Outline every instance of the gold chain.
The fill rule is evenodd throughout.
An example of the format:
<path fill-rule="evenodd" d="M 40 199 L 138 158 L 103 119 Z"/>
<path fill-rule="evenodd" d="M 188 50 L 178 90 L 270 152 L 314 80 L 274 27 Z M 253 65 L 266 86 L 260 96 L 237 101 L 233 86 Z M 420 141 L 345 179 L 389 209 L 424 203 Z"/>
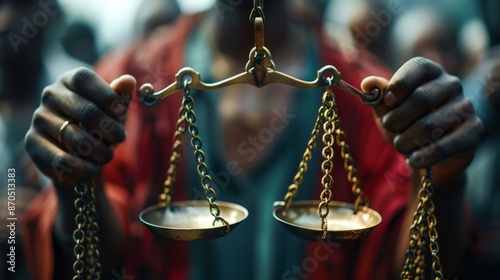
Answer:
<path fill-rule="evenodd" d="M 323 128 L 324 133 L 322 139 L 324 146 L 322 150 L 322 156 L 324 160 L 321 165 L 321 169 L 323 173 L 321 181 L 323 188 L 323 190 L 320 195 L 320 199 L 321 201 L 318 207 L 318 211 L 321 221 L 321 228 L 323 231 L 323 239 L 327 239 L 328 224 L 326 219 L 329 213 L 329 207 L 328 205 L 332 197 L 331 187 L 333 186 L 333 178 L 331 174 L 333 169 L 333 163 L 335 138 L 333 134 L 335 130 L 335 112 L 333 109 L 335 102 L 333 94 L 331 90 L 331 86 L 328 86 L 323 96 L 323 105 L 324 109 L 323 116 L 324 121 Z"/>
<path fill-rule="evenodd" d="M 288 209 L 293 199 L 297 194 L 299 188 L 303 181 L 303 177 L 308 168 L 308 163 L 312 157 L 312 152 L 316 145 L 316 139 L 320 132 L 320 128 L 322 123 L 322 119 L 324 111 L 323 105 L 322 104 L 318 111 L 318 115 L 311 133 L 311 137 L 308 142 L 306 149 L 299 164 L 298 172 L 296 174 L 293 179 L 293 183 L 288 187 L 288 191 L 284 198 L 285 205 L 285 209 Z"/>
<path fill-rule="evenodd" d="M 87 205 L 88 205 L 87 210 L 88 221 L 87 228 L 87 265 L 88 263 L 87 270 L 88 274 L 87 278 L 96 279 L 100 279 L 101 270 L 101 266 L 99 261 L 100 257 L 100 252 L 98 247 L 99 241 L 98 233 L 99 227 L 97 220 L 97 215 L 95 205 L 96 198 L 95 197 L 95 189 L 93 180 L 90 185 L 89 199 Z"/>
<path fill-rule="evenodd" d="M 212 179 L 209 173 L 207 165 L 205 162 L 205 155 L 202 149 L 202 141 L 198 134 L 198 129 L 195 123 L 196 121 L 196 116 L 194 110 L 194 101 L 190 94 L 188 86 L 189 83 L 186 78 L 184 82 L 184 96 L 183 103 L 184 115 L 188 130 L 191 136 L 191 145 L 194 151 L 194 157 L 197 164 L 197 170 L 201 180 L 201 185 L 205 191 L 205 195 L 209 203 L 210 212 L 214 218 L 213 225 L 217 222 L 221 222 L 225 226 L 228 233 L 230 229 L 229 223 L 225 219 L 220 216 L 220 209 L 216 201 L 216 192 L 212 186 L 213 184 Z"/>
<path fill-rule="evenodd" d="M 358 172 L 355 166 L 350 146 L 347 143 L 345 133 L 342 128 L 334 96 L 329 85 L 327 87 L 322 99 L 322 104 L 318 111 L 318 115 L 305 151 L 299 164 L 298 170 L 284 198 L 285 205 L 285 209 L 288 209 L 297 193 L 299 188 L 303 181 L 303 177 L 308 168 L 308 163 L 312 157 L 312 151 L 315 147 L 317 138 L 322 125 L 324 133 L 322 137 L 323 146 L 322 155 L 324 160 L 321 166 L 323 176 L 321 181 L 323 189 L 320 195 L 320 203 L 318 207 L 318 211 L 321 221 L 321 228 L 323 231 L 323 239 L 326 239 L 328 230 L 326 218 L 329 213 L 328 205 L 332 197 L 333 178 L 331 174 L 333 169 L 334 145 L 336 141 L 341 153 L 341 155 L 344 160 L 344 167 L 347 173 L 347 178 L 352 187 L 351 188 L 353 193 L 356 197 L 354 211 L 355 214 L 361 206 L 368 206 L 367 200 L 364 196 L 361 183 L 358 178 Z"/>
<path fill-rule="evenodd" d="M 77 211 L 75 218 L 76 228 L 73 233 L 73 239 L 75 243 L 74 252 L 76 259 L 73 265 L 73 270 L 75 274 L 72 280 L 93 279 L 100 279 L 101 267 L 99 260 L 100 256 L 99 247 L 98 249 L 99 242 L 98 233 L 99 227 L 97 222 L 97 218 L 95 206 L 95 188 L 93 180 L 90 181 L 90 190 L 85 182 L 81 182 L 74 187 L 74 190 L 78 196 L 75 200 L 74 206 Z"/>
<path fill-rule="evenodd" d="M 262 18 L 263 22 L 265 18 L 264 11 L 263 12 L 264 7 L 263 0 L 254 0 L 253 8 L 250 13 L 249 18 L 250 22 L 253 24 L 255 23 L 255 19 L 258 17 Z"/>
<path fill-rule="evenodd" d="M 333 109 L 335 113 L 335 117 L 334 121 L 337 128 L 335 132 L 336 136 L 336 142 L 340 150 L 341 157 L 344 159 L 344 168 L 347 174 L 347 178 L 351 186 L 352 192 L 356 198 L 354 204 L 354 214 L 356 214 L 360 207 L 364 206 L 368 207 L 369 203 L 363 193 L 362 189 L 362 185 L 359 179 L 359 175 L 352 156 L 352 152 L 351 148 L 347 143 L 345 133 L 342 127 L 340 117 L 339 119 L 336 103 L 333 104 Z"/>
<path fill-rule="evenodd" d="M 169 167 L 167 171 L 166 178 L 164 182 L 164 188 L 163 192 L 159 197 L 159 204 L 162 208 L 170 205 L 171 199 L 172 185 L 174 184 L 176 176 L 176 172 L 178 165 L 179 160 L 182 154 L 182 141 L 183 135 L 186 130 L 186 119 L 185 114 L 186 112 L 184 108 L 185 106 L 186 98 L 183 98 L 182 104 L 179 110 L 179 117 L 176 126 L 176 131 L 174 135 L 174 144 L 173 144 L 171 156 L 169 160 Z"/>
<path fill-rule="evenodd" d="M 409 247 L 406 253 L 406 258 L 403 270 L 401 274 L 401 279 L 425 279 L 425 270 L 426 256 L 430 251 L 432 267 L 431 275 L 431 279 L 444 279 L 442 268 L 439 256 L 438 234 L 436 228 L 437 220 L 434 213 L 435 207 L 431 198 L 433 193 L 432 176 L 429 167 L 426 174 L 422 177 L 421 184 L 421 188 L 418 193 L 419 201 L 418 205 L 413 217 L 413 222 L 410 228 L 410 236 Z"/>

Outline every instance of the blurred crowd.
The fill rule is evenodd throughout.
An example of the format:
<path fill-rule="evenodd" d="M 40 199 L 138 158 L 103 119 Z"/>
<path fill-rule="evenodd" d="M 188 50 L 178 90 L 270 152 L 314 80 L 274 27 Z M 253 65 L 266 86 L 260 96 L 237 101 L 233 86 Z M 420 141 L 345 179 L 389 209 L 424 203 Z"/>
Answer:
<path fill-rule="evenodd" d="M 474 257 L 467 262 L 462 271 L 463 279 L 487 279 L 492 275 L 500 275 L 500 166 L 500 17 L 500 2 L 496 0 L 462 1 L 441 0 L 427 1 L 393 0 L 317 0 L 313 1 L 291 0 L 296 2 L 297 19 L 310 21 L 326 32 L 334 45 L 351 60 L 360 59 L 357 54 L 360 49 L 368 49 L 390 68 L 395 70 L 411 57 L 423 56 L 440 63 L 449 72 L 462 78 L 465 95 L 472 100 L 476 110 L 485 125 L 487 135 L 468 171 L 467 195 L 476 231 L 473 244 Z M 120 16 L 124 24 L 132 23 L 132 28 L 121 32 L 129 35 L 112 44 L 102 42 L 100 31 L 104 27 L 84 16 L 77 17 L 70 1 L 40 0 L 5 0 L 0 2 L 0 217 L 3 222 L 6 216 L 6 169 L 16 167 L 16 214 L 21 220 L 24 208 L 29 202 L 48 182 L 31 163 L 24 150 L 23 138 L 30 125 L 33 110 L 39 105 L 41 89 L 65 71 L 81 65 L 91 66 L 109 50 L 149 35 L 157 29 L 169 25 L 179 16 L 189 11 L 189 1 L 161 0 L 144 0 L 136 5 L 135 14 L 124 14 Z M 0 227 L 0 279 L 13 279 L 5 267 L 7 229 Z M 18 258 L 16 279 L 30 279 L 22 264 L 21 240 L 22 233 L 18 227 Z M 225 4 L 223 0 L 207 1 L 214 5 Z M 117 10 L 106 11 L 102 14 L 121 12 Z M 79 9 L 82 14 L 86 14 L 86 9 Z"/>

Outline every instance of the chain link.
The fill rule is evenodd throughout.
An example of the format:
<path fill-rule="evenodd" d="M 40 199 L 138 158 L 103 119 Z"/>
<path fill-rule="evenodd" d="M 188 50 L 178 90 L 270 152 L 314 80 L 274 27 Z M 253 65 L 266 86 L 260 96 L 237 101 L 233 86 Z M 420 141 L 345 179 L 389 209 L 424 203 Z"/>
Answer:
<path fill-rule="evenodd" d="M 362 185 L 359 179 L 358 171 L 355 165 L 353 157 L 351 148 L 349 144 L 347 144 L 346 137 L 345 133 L 342 127 L 341 121 L 339 117 L 337 107 L 335 102 L 332 107 L 335 114 L 334 122 L 336 127 L 336 143 L 340 150 L 340 154 L 344 161 L 344 168 L 347 174 L 347 178 L 351 186 L 352 192 L 356 198 L 354 205 L 354 214 L 356 214 L 359 209 L 364 206 L 369 207 L 369 204 L 362 190 Z"/>
<path fill-rule="evenodd" d="M 331 84 L 327 88 L 323 96 L 323 105 L 324 109 L 323 114 L 323 129 L 324 133 L 322 139 L 324 146 L 322 150 L 322 156 L 324 160 L 321 165 L 321 169 L 323 173 L 321 181 L 323 188 L 323 190 L 320 195 L 320 199 L 321 201 L 318 207 L 318 211 L 321 221 L 321 228 L 323 231 L 322 239 L 326 240 L 328 231 L 327 217 L 329 213 L 329 207 L 328 205 L 332 197 L 331 187 L 333 186 L 333 178 L 331 174 L 333 169 L 333 164 L 335 137 L 334 138 L 335 124 L 334 120 L 337 113 L 333 109 L 335 102 L 333 94 L 331 90 Z M 329 80 L 330 84 L 331 80 Z"/>
<path fill-rule="evenodd" d="M 78 196 L 74 202 L 74 206 L 77 211 L 75 219 L 76 228 L 73 233 L 73 239 L 75 243 L 74 248 L 74 254 L 76 259 L 73 265 L 73 270 L 75 274 L 72 280 L 95 279 L 100 279 L 101 272 L 99 244 L 98 232 L 99 228 L 97 220 L 97 216 L 95 206 L 95 185 L 92 179 L 90 185 L 90 190 L 85 182 L 81 182 L 74 187 L 74 191 Z"/>
<path fill-rule="evenodd" d="M 185 107 L 189 105 L 184 103 L 190 102 L 184 98 L 183 99 L 182 104 L 178 114 L 179 116 L 178 120 L 176 124 L 176 130 L 174 134 L 174 143 L 172 148 L 172 152 L 169 161 L 169 167 L 166 174 L 166 178 L 164 182 L 163 189 L 163 193 L 160 194 L 159 199 L 159 204 L 161 207 L 165 207 L 169 206 L 171 201 L 172 187 L 175 181 L 176 177 L 176 171 L 178 167 L 179 161 L 182 155 L 182 144 L 183 134 L 185 133 L 187 124 L 185 115 L 186 113 Z"/>
<path fill-rule="evenodd" d="M 191 145 L 194 151 L 194 157 L 197 164 L 197 170 L 200 177 L 201 186 L 203 187 L 207 201 L 208 199 L 211 214 L 214 218 L 213 225 L 218 222 L 219 222 L 226 226 L 226 231 L 229 232 L 230 228 L 229 223 L 224 218 L 220 217 L 220 210 L 218 205 L 216 202 L 216 192 L 213 187 L 212 179 L 209 173 L 207 165 L 205 162 L 205 155 L 202 149 L 202 141 L 198 134 L 198 129 L 195 123 L 196 121 L 196 115 L 194 111 L 194 101 L 190 93 L 189 86 L 188 88 L 189 83 L 186 78 L 184 82 L 184 91 L 183 104 L 184 116 L 188 131 L 191 136 Z"/>
<path fill-rule="evenodd" d="M 299 188 L 303 181 L 303 177 L 308 169 L 308 164 L 312 157 L 312 152 L 316 145 L 316 140 L 320 132 L 324 110 L 323 104 L 321 105 L 318 111 L 318 115 L 311 133 L 311 137 L 308 142 L 306 149 L 303 155 L 297 172 L 293 179 L 293 183 L 288 187 L 288 191 L 284 198 L 285 205 L 285 209 L 288 209 L 293 199 L 297 194 Z"/>
<path fill-rule="evenodd" d="M 263 22 L 265 18 L 265 17 L 263 9 L 264 9 L 264 7 L 263 0 L 254 0 L 253 8 L 252 9 L 249 16 L 249 21 L 253 24 L 255 23 L 255 19 L 258 17 L 262 18 Z"/>
<path fill-rule="evenodd" d="M 426 174 L 422 177 L 421 184 L 421 188 L 418 193 L 419 201 L 418 205 L 413 217 L 413 222 L 410 228 L 410 236 L 409 247 L 406 253 L 406 257 L 402 273 L 401 274 L 401 279 L 425 279 L 426 274 L 425 272 L 426 256 L 430 255 L 430 262 L 432 266 L 431 275 L 431 279 L 444 279 L 442 268 L 439 256 L 439 246 L 437 241 L 438 235 L 436 228 L 437 222 L 434 212 L 434 204 L 431 198 L 433 193 L 432 176 L 429 167 Z"/>
<path fill-rule="evenodd" d="M 97 220 L 97 215 L 95 205 L 96 198 L 95 197 L 95 185 L 93 180 L 90 185 L 90 191 L 88 195 L 89 197 L 87 204 L 88 217 L 87 232 L 87 249 L 87 265 L 88 279 L 100 279 L 101 272 L 100 257 L 100 253 L 98 245 L 99 243 L 99 239 L 98 235 L 99 227 Z"/>

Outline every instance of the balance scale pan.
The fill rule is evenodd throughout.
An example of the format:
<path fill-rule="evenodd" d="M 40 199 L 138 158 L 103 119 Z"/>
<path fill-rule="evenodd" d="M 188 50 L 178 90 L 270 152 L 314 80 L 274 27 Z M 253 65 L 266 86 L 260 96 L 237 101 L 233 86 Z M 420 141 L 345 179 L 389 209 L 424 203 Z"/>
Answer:
<path fill-rule="evenodd" d="M 329 215 L 327 216 L 328 232 L 326 240 L 322 240 L 323 232 L 321 228 L 321 221 L 318 212 L 318 206 L 321 201 L 302 201 L 291 204 L 288 210 L 285 209 L 285 204 L 282 200 L 274 203 L 273 208 L 273 216 L 289 231 L 299 237 L 312 241 L 340 242 L 359 239 L 367 234 L 382 221 L 380 214 L 373 210 L 367 207 L 361 207 L 358 212 L 354 215 L 354 205 L 350 203 L 335 201 L 330 202 L 329 207 Z"/>
<path fill-rule="evenodd" d="M 222 237 L 235 229 L 248 215 L 248 210 L 239 205 L 227 202 L 218 201 L 217 203 L 220 209 L 220 217 L 224 218 L 229 225 L 230 230 L 228 233 L 226 225 L 218 221 L 213 226 L 214 218 L 211 214 L 208 201 L 195 201 L 180 201 L 172 202 L 169 207 L 155 205 L 147 208 L 142 211 L 139 216 L 140 220 L 154 233 L 160 236 L 171 240 L 180 241 L 192 241 Z"/>

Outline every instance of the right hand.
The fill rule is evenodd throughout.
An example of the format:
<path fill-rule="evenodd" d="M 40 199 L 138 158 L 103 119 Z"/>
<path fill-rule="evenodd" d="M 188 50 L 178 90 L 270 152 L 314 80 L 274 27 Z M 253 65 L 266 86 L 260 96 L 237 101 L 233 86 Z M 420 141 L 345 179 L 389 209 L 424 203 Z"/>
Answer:
<path fill-rule="evenodd" d="M 93 71 L 83 67 L 66 72 L 53 84 L 46 87 L 43 92 L 41 104 L 34 114 L 31 127 L 27 133 L 25 140 L 26 149 L 33 160 L 40 170 L 52 179 L 57 186 L 71 186 L 96 174 L 100 167 L 110 161 L 113 156 L 113 146 L 125 140 L 124 122 L 126 118 L 129 104 L 136 87 L 136 81 L 131 75 L 120 76 L 109 85 Z M 62 140 L 63 146 L 58 142 L 59 130 L 65 121 L 71 122 L 62 133 Z"/>

